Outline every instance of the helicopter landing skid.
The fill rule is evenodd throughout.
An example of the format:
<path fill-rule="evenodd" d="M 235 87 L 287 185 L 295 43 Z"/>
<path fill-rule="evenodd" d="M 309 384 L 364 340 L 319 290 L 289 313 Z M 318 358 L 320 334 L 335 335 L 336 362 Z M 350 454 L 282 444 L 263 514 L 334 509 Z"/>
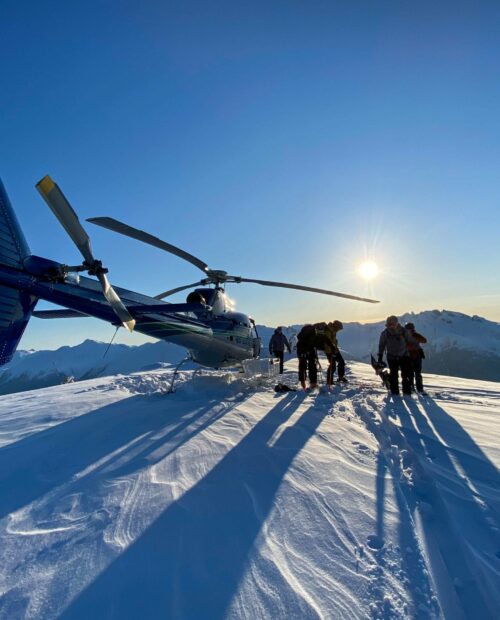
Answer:
<path fill-rule="evenodd" d="M 174 370 L 171 382 L 166 394 L 171 394 L 175 392 L 174 385 L 174 383 L 178 375 L 179 370 L 182 365 L 187 362 L 192 360 L 191 354 L 189 354 L 179 362 L 176 366 Z"/>

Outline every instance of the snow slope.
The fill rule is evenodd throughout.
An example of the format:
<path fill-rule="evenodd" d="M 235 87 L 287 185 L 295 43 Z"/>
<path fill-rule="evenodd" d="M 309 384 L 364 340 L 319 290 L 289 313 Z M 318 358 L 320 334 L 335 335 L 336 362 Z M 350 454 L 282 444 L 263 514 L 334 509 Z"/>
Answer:
<path fill-rule="evenodd" d="M 89 380 L 0 398 L 0 619 L 175 618 L 192 620 L 227 618 L 494 618 L 500 616 L 500 384 L 426 376 L 429 397 L 389 399 L 366 364 L 352 364 L 351 385 L 314 397 L 297 392 L 278 394 L 264 381 L 236 379 L 228 373 L 207 372 L 193 377 L 193 371 L 182 372 L 176 393 L 164 394 L 170 369 Z M 295 365 L 291 361 L 284 379 L 293 384 Z"/>

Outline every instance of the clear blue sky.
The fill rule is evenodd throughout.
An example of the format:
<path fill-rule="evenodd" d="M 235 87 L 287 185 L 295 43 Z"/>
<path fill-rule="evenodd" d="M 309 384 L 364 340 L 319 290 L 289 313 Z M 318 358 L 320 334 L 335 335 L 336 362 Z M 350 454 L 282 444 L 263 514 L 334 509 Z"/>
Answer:
<path fill-rule="evenodd" d="M 0 172 L 33 253 L 70 263 L 80 260 L 77 252 L 33 186 L 47 172 L 57 181 L 82 219 L 106 214 L 147 230 L 199 256 L 211 266 L 242 276 L 294 282 L 383 299 L 377 306 L 252 285 L 234 285 L 228 289 L 239 309 L 270 325 L 332 319 L 368 321 L 411 310 L 446 308 L 500 320 L 499 268 L 500 136 L 500 4 L 496 2 L 297 2 L 39 1 L 3 0 L 0 10 Z M 177 258 L 88 224 L 95 252 L 109 268 L 113 283 L 151 294 L 198 279 L 200 272 Z M 88 338 L 108 339 L 113 328 L 96 320 L 45 322 L 32 319 L 20 347 L 51 348 Z M 357 265 L 365 256 L 377 261 L 383 272 L 369 285 L 356 274 Z M 141 343 L 143 337 L 121 335 L 122 342 Z"/>

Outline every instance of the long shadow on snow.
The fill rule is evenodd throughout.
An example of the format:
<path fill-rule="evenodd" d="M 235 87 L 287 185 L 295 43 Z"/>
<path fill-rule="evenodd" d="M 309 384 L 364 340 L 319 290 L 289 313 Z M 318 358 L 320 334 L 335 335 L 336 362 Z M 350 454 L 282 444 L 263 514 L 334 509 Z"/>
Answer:
<path fill-rule="evenodd" d="M 399 466 L 390 465 L 387 461 L 384 451 L 380 449 L 377 455 L 376 502 L 376 531 L 377 537 L 376 542 L 380 549 L 373 551 L 379 566 L 384 567 L 386 563 L 385 532 L 386 472 L 389 471 L 394 481 L 394 496 L 399 513 L 398 535 L 401 563 L 406 583 L 406 589 L 410 598 L 412 607 L 408 612 L 412 618 L 424 620 L 429 617 L 430 611 L 422 605 L 432 597 L 432 588 L 419 552 L 415 553 L 415 549 L 419 550 L 418 538 L 415 531 L 413 514 L 416 506 L 416 499 L 412 494 L 407 492 L 404 486 L 398 483 L 400 472 Z M 373 586 L 379 591 L 372 590 L 376 596 L 384 592 L 385 581 L 384 573 L 380 573 Z M 388 402 L 384 409 L 387 416 L 392 418 L 396 410 L 394 403 Z M 390 618 L 394 616 L 390 607 L 383 605 L 381 612 L 384 618 Z"/>
<path fill-rule="evenodd" d="M 446 428 L 453 430 L 454 438 L 448 437 L 452 444 L 458 440 L 469 451 L 475 451 L 486 459 L 485 465 L 490 481 L 493 475 L 492 465 L 472 439 L 454 419 L 436 404 L 426 398 L 424 409 L 428 416 L 428 420 L 414 400 L 407 400 L 395 412 L 399 417 L 402 424 L 401 430 L 408 444 L 422 462 L 432 461 L 434 468 L 439 467 L 442 473 L 441 479 L 434 478 L 437 485 L 445 486 L 451 498 L 461 497 L 460 501 L 453 503 L 453 517 L 460 524 L 455 535 L 460 537 L 462 527 L 474 536 L 486 531 L 489 536 L 493 536 L 491 549 L 480 549 L 484 552 L 495 552 L 500 542 L 496 528 L 492 529 L 491 524 L 495 522 L 488 515 L 488 510 L 480 506 L 475 493 L 463 479 L 462 473 L 451 457 L 464 456 L 462 452 L 445 446 L 447 439 L 444 432 Z M 464 582 L 457 594 L 467 617 L 488 617 L 488 612 L 475 579 L 477 575 L 467 577 L 467 573 L 460 572 L 458 578 Z M 447 527 L 446 531 L 441 532 L 440 542 L 441 555 L 451 575 L 456 575 L 459 568 L 465 569 L 466 563 L 459 545 L 455 544 L 451 531 L 444 520 L 440 527 Z M 473 469 L 469 472 L 474 480 L 478 457 L 474 458 Z M 495 468 L 495 479 L 500 477 Z M 441 427 L 442 433 L 435 432 Z M 430 424 L 429 419 L 436 430 Z"/>
<path fill-rule="evenodd" d="M 500 489 L 500 475 L 499 470 L 457 420 L 449 414 L 430 397 L 425 397 L 420 400 L 423 407 L 436 432 L 446 444 L 451 445 L 458 443 L 459 449 L 448 448 L 449 452 L 460 465 L 467 477 L 474 481 L 475 486 L 479 489 L 483 486 L 492 487 L 496 490 Z M 417 406 L 413 404 L 412 412 Z"/>
<path fill-rule="evenodd" d="M 201 618 L 219 619 L 225 616 L 248 564 L 256 540 L 273 506 L 275 496 L 292 461 L 313 435 L 324 417 L 323 412 L 308 408 L 292 427 L 287 427 L 271 447 L 268 443 L 281 425 L 303 402 L 303 395 L 294 394 L 283 398 L 254 427 L 207 475 L 162 513 L 137 540 L 104 571 L 67 609 L 61 616 L 64 620 L 87 618 L 97 609 L 101 618 L 177 618 L 197 620 Z M 286 582 L 277 569 L 271 578 L 272 590 L 266 596 L 270 609 L 265 610 L 267 617 L 278 617 L 284 610 L 271 606 L 281 600 L 300 618 L 318 617 L 308 603 Z"/>
<path fill-rule="evenodd" d="M 113 467 L 114 462 L 119 462 L 118 471 L 114 471 L 115 476 L 139 469 L 146 464 L 146 457 L 160 447 L 164 450 L 172 451 L 227 412 L 228 408 L 212 411 L 216 400 L 202 403 L 195 401 L 196 408 L 186 411 L 186 402 L 162 397 L 141 395 L 124 399 L 57 425 L 0 449 L 0 519 L 70 481 L 73 476 L 106 457 L 102 464 L 92 471 L 92 476 Z M 165 457 L 163 453 L 155 456 L 155 460 Z"/>
<path fill-rule="evenodd" d="M 484 497 L 481 492 L 493 488 L 496 492 L 500 487 L 500 474 L 498 470 L 472 438 L 455 419 L 428 397 L 421 402 L 428 420 L 413 400 L 406 404 L 411 415 L 402 416 L 403 431 L 408 441 L 417 454 L 430 460 L 444 469 L 444 483 L 448 490 L 452 490 L 454 495 L 462 498 L 467 518 L 473 520 L 476 527 L 480 527 L 495 537 L 498 548 L 492 549 L 493 552 L 498 551 L 500 546 L 497 523 L 499 516 L 495 509 L 488 505 L 488 497 Z M 473 488 L 463 479 L 464 474 L 473 483 Z M 457 443 L 461 447 L 457 449 L 448 446 Z M 416 435 L 413 424 L 416 428 Z"/>

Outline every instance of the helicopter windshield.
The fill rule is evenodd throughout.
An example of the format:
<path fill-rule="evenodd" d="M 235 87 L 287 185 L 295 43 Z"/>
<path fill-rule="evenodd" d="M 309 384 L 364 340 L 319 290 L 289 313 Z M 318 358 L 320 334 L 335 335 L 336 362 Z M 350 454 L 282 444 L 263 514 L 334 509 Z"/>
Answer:
<path fill-rule="evenodd" d="M 187 297 L 187 302 L 191 303 L 195 302 L 202 303 L 212 306 L 214 301 L 214 297 L 217 289 L 207 288 L 201 288 L 193 290 Z"/>

